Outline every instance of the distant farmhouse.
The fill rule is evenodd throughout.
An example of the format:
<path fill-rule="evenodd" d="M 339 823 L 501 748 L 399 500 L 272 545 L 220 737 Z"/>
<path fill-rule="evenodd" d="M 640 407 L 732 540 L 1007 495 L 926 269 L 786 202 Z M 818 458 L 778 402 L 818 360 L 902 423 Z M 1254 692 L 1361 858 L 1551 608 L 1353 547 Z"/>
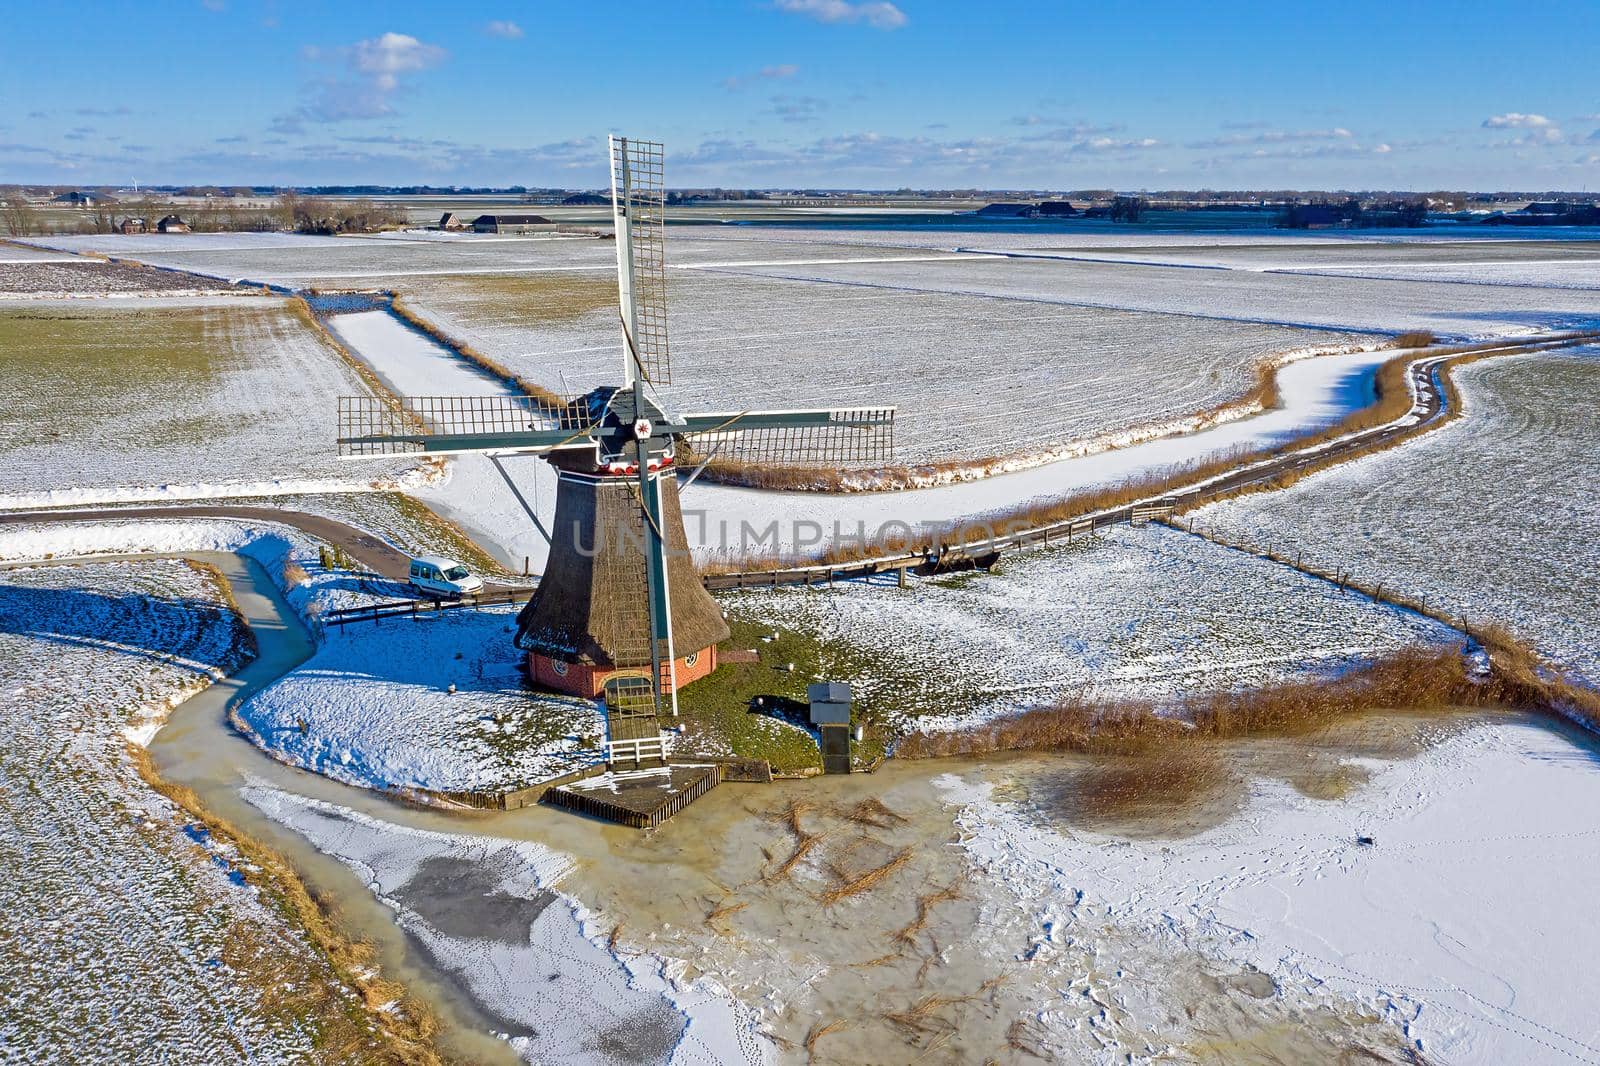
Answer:
<path fill-rule="evenodd" d="M 983 218 L 1056 218 L 1075 217 L 1081 212 L 1068 201 L 1059 200 L 1033 203 L 1029 202 L 995 202 L 977 210 L 976 215 Z"/>
<path fill-rule="evenodd" d="M 1485 225 L 1600 225 L 1600 205 L 1593 203 L 1558 201 L 1535 201 L 1514 212 L 1497 212 L 1484 220 Z"/>
<path fill-rule="evenodd" d="M 475 219 L 472 227 L 474 232 L 502 234 L 528 233 L 553 225 L 550 219 L 540 215 L 528 214 L 484 214 Z"/>
<path fill-rule="evenodd" d="M 73 190 L 54 197 L 52 202 L 86 207 L 107 202 L 113 198 L 97 192 L 80 190 Z"/>
<path fill-rule="evenodd" d="M 464 230 L 466 223 L 457 212 L 450 211 L 443 214 L 440 219 L 438 226 L 439 230 L 452 231 Z"/>
<path fill-rule="evenodd" d="M 1038 217 L 1039 213 L 1038 204 L 1028 203 L 996 202 L 987 205 L 977 210 L 975 215 L 985 218 L 1029 218 Z"/>
<path fill-rule="evenodd" d="M 128 217 L 121 220 L 116 227 L 118 233 L 125 235 L 145 234 L 149 230 L 147 219 L 140 217 Z"/>
<path fill-rule="evenodd" d="M 191 232 L 191 227 L 179 216 L 174 214 L 165 216 L 158 221 L 156 228 L 159 233 L 166 234 L 182 234 Z"/>

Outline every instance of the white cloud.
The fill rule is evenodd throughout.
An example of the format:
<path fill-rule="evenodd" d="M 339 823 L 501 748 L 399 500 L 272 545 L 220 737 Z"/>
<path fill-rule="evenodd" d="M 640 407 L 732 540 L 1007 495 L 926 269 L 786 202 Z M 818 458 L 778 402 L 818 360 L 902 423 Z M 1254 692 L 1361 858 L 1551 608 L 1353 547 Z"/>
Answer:
<path fill-rule="evenodd" d="M 392 32 L 387 32 L 378 37 L 358 42 L 351 48 L 351 66 L 357 72 L 370 78 L 374 87 L 384 94 L 391 93 L 399 86 L 399 75 L 425 70 L 442 62 L 447 54 L 443 48 L 423 43 L 409 35 Z"/>
<path fill-rule="evenodd" d="M 439 65 L 449 56 L 445 49 L 403 33 L 387 32 L 379 36 L 359 41 L 352 45 L 331 50 L 309 45 L 302 49 L 302 57 L 311 62 L 343 64 L 347 73 L 342 77 L 329 76 L 315 82 L 312 98 L 305 104 L 274 120 L 271 128 L 278 132 L 299 132 L 306 121 L 327 122 L 381 118 L 395 114 L 392 98 L 403 88 L 404 78 Z"/>
<path fill-rule="evenodd" d="M 508 39 L 519 39 L 525 36 L 524 31 L 516 22 L 508 20 L 491 20 L 484 26 L 484 32 L 492 36 Z"/>
<path fill-rule="evenodd" d="M 1483 128 L 1496 129 L 1538 129 L 1552 127 L 1556 124 L 1541 114 L 1508 112 L 1485 119 L 1482 124 Z"/>
<path fill-rule="evenodd" d="M 826 23 L 851 23 L 864 22 L 878 29 L 892 30 L 907 25 L 907 17 L 896 5 L 885 0 L 869 0 L 865 2 L 850 2 L 846 0 L 773 0 L 779 10 L 804 16 Z"/>

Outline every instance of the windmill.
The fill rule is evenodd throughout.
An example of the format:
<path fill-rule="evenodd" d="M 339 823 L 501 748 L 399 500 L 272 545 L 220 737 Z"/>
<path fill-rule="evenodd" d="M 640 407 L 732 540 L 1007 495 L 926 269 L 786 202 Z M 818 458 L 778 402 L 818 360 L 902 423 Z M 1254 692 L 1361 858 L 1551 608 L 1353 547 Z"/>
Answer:
<path fill-rule="evenodd" d="M 528 674 L 541 686 L 605 700 L 610 763 L 660 756 L 660 717 L 677 714 L 677 688 L 716 669 L 716 646 L 730 632 L 691 563 L 678 495 L 679 458 L 721 456 L 744 463 L 837 465 L 886 461 L 893 447 L 893 407 L 750 411 L 676 414 L 663 405 L 655 386 L 670 382 L 664 249 L 663 147 L 658 143 L 612 136 L 609 141 L 623 355 L 620 381 L 577 396 L 344 397 L 340 401 L 340 452 L 347 456 L 492 452 L 542 455 L 557 470 L 558 484 L 548 564 L 533 597 L 518 617 L 517 646 L 527 653 Z"/>

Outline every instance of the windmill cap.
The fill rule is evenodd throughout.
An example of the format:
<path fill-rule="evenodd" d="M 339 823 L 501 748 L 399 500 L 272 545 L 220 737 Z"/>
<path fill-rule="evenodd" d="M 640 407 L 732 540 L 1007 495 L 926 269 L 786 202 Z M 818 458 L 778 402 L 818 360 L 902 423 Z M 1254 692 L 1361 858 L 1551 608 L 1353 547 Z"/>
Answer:
<path fill-rule="evenodd" d="M 808 700 L 813 703 L 849 703 L 852 697 L 851 688 L 847 683 L 839 682 L 819 682 L 810 684 L 807 689 Z"/>

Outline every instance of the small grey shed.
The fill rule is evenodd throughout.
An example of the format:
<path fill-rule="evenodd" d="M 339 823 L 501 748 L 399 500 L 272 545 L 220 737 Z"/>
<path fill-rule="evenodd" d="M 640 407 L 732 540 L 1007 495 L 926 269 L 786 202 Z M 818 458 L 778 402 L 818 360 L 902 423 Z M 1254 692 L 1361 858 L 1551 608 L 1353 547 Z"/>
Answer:
<path fill-rule="evenodd" d="M 840 682 L 819 682 L 810 684 L 807 690 L 810 720 L 813 725 L 848 725 L 850 721 L 851 688 L 848 684 Z"/>

